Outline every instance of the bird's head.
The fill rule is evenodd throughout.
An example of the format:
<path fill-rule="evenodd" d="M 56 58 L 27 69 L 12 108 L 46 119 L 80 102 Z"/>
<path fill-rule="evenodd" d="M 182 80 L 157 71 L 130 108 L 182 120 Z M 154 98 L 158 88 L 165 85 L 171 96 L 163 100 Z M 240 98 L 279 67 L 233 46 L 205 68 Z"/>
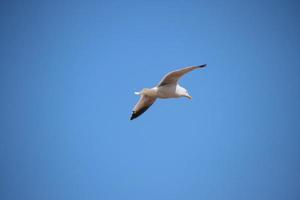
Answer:
<path fill-rule="evenodd" d="M 188 93 L 189 92 L 185 89 L 184 88 L 183 95 L 181 96 L 186 97 L 190 99 L 192 99 L 192 96 Z"/>

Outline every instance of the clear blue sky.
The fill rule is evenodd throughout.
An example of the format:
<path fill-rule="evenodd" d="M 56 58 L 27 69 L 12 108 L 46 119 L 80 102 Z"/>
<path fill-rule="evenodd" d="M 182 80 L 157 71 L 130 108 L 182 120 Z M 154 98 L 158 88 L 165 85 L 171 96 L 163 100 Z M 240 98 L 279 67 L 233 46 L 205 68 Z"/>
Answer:
<path fill-rule="evenodd" d="M 0 85 L 1 89 L 0 110 L 0 200 L 7 200 L 100 200 L 221 200 L 300 200 L 300 106 L 300 67 L 299 63 L 300 41 L 300 3 L 291 0 L 271 1 L 260 0 L 252 1 L 194 1 L 180 0 L 158 1 L 56 1 L 33 2 L 2 1 L 0 8 Z M 181 80 L 181 84 L 188 89 L 194 99 L 158 100 L 144 115 L 133 121 L 129 120 L 132 108 L 138 99 L 133 92 L 156 84 L 166 72 L 186 66 L 204 64 L 208 64 L 207 68 L 190 73 Z"/>

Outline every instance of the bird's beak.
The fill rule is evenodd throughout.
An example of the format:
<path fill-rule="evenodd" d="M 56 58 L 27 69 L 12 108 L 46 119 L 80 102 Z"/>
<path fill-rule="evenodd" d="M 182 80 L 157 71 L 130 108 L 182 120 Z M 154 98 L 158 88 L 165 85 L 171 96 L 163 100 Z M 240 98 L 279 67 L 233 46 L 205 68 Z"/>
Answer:
<path fill-rule="evenodd" d="M 190 99 L 193 99 L 191 98 L 193 97 L 188 94 L 186 94 L 186 97 Z"/>

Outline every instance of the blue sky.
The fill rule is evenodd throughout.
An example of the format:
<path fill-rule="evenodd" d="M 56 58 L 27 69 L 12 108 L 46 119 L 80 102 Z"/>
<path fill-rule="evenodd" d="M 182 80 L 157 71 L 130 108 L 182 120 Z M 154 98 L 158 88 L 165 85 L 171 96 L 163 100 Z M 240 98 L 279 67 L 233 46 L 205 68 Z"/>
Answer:
<path fill-rule="evenodd" d="M 300 29 L 299 3 L 295 1 L 186 1 L 181 0 L 163 1 L 60 1 L 55 3 L 51 1 L 2 1 L 0 8 L 0 86 L 1 90 L 0 139 L 0 200 L 45 200 L 86 199 L 171 200 L 226 199 L 230 200 L 283 199 L 295 200 L 300 198 L 300 156 L 300 109 L 299 105 L 300 85 L 299 75 Z M 139 98 L 132 93 L 146 87 L 152 87 L 169 71 L 189 65 L 198 65 L 208 63 L 207 68 L 190 73 L 181 80 L 181 84 L 188 89 L 194 99 L 159 100 L 140 118 L 130 121 L 131 110 Z"/>

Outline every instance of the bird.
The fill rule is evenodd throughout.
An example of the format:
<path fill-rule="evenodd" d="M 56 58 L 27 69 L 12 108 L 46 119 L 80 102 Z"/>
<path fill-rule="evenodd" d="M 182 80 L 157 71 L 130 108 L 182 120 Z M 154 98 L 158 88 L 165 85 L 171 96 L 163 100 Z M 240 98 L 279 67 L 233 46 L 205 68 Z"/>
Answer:
<path fill-rule="evenodd" d="M 204 65 L 196 66 L 192 66 L 186 67 L 167 73 L 155 87 L 142 89 L 140 92 L 135 92 L 135 94 L 140 96 L 139 100 L 133 109 L 131 115 L 130 120 L 132 120 L 138 117 L 142 114 L 155 102 L 157 98 L 165 99 L 170 98 L 175 98 L 186 97 L 190 99 L 192 99 L 192 97 L 184 87 L 180 86 L 178 82 L 181 77 L 189 72 L 190 72 L 196 69 L 203 68 L 207 66 L 207 64 L 202 64 Z"/>

